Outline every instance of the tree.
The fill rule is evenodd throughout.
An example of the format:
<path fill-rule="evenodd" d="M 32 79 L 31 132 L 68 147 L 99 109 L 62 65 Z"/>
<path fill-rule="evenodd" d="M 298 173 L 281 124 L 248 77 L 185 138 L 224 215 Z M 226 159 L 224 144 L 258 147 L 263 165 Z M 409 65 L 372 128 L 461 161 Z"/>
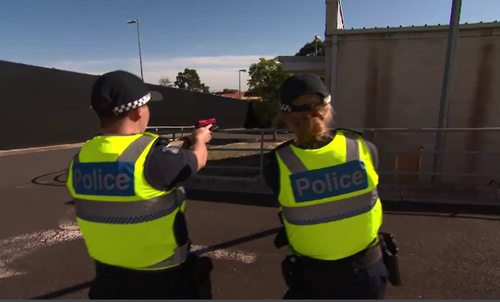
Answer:
<path fill-rule="evenodd" d="M 254 63 L 249 67 L 248 71 L 250 78 L 248 81 L 249 90 L 256 94 L 261 96 L 263 100 L 277 103 L 279 100 L 279 89 L 286 79 L 293 74 L 287 73 L 282 71 L 282 65 L 275 59 L 270 59 L 260 58 L 258 63 Z"/>
<path fill-rule="evenodd" d="M 209 93 L 209 87 L 202 83 L 198 74 L 196 70 L 194 69 L 185 68 L 183 72 L 179 72 L 174 83 L 177 88 L 183 89 L 192 91 L 199 92 Z"/>
<path fill-rule="evenodd" d="M 224 88 L 226 89 L 223 89 L 222 93 L 225 94 L 230 94 L 238 92 L 238 90 L 236 89 L 230 89 Z"/>
<path fill-rule="evenodd" d="M 258 63 L 253 64 L 249 67 L 248 71 L 250 78 L 248 81 L 249 89 L 252 93 L 261 96 L 262 100 L 253 102 L 253 106 L 259 121 L 260 127 L 271 127 L 279 108 L 279 89 L 286 79 L 292 75 L 283 71 L 282 66 L 276 59 L 270 59 L 260 58 Z"/>
<path fill-rule="evenodd" d="M 317 46 L 318 56 L 324 56 L 324 43 L 321 39 L 316 39 L 311 42 L 306 43 L 299 51 L 295 56 L 315 56 L 316 52 L 316 44 L 317 42 Z"/>
<path fill-rule="evenodd" d="M 165 77 L 161 77 L 158 82 L 160 86 L 169 87 L 173 87 L 173 84 L 171 80 L 169 79 L 171 78 Z"/>

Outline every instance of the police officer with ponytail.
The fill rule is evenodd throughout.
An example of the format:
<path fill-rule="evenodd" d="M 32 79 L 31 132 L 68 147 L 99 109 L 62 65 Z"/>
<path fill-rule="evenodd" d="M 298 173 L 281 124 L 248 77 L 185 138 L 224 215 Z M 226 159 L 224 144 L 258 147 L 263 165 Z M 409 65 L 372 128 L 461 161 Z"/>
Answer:
<path fill-rule="evenodd" d="M 271 152 L 265 167 L 265 180 L 279 201 L 280 207 L 279 215 L 286 231 L 278 235 L 275 243 L 279 248 L 284 240 L 292 252 L 282 263 L 283 274 L 289 289 L 283 299 L 383 299 L 389 273 L 383 259 L 383 255 L 379 242 L 379 229 L 382 223 L 382 207 L 377 192 L 378 177 L 377 170 L 377 149 L 373 144 L 363 139 L 361 133 L 348 130 L 330 130 L 333 113 L 328 90 L 320 78 L 306 74 L 289 77 L 281 87 L 279 119 L 293 131 L 296 138 L 281 145 Z"/>
<path fill-rule="evenodd" d="M 89 293 L 90 299 L 211 299 L 210 277 L 211 263 L 209 258 L 199 258 L 189 252 L 190 242 L 184 213 L 186 205 L 184 188 L 179 185 L 205 166 L 207 159 L 207 144 L 211 138 L 210 125 L 195 130 L 189 139 L 185 141 L 184 148 L 177 148 L 170 145 L 167 139 L 146 132 L 150 114 L 148 103 L 152 98 L 147 86 L 135 75 L 122 71 L 115 71 L 103 75 L 97 79 L 92 89 L 91 104 L 101 123 L 102 132 L 86 142 L 70 163 L 67 186 L 75 201 L 77 223 L 83 235 L 88 252 L 95 263 L 96 275 Z"/>

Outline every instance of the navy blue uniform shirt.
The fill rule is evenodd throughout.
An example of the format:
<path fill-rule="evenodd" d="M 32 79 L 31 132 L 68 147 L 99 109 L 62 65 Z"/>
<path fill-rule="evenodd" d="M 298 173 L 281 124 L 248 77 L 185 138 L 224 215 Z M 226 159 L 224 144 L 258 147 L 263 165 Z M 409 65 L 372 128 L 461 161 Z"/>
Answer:
<path fill-rule="evenodd" d="M 145 165 L 144 174 L 146 179 L 150 185 L 157 189 L 166 191 L 170 190 L 178 184 L 187 180 L 197 174 L 198 164 L 195 154 L 190 150 L 181 149 L 180 147 L 168 147 L 168 140 L 164 138 L 159 138 L 151 149 L 145 161 Z"/>

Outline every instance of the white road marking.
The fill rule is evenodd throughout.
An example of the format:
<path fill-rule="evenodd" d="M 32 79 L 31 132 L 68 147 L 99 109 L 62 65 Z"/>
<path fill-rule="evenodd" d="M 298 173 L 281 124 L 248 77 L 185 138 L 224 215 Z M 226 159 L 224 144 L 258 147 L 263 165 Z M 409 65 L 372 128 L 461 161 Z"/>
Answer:
<path fill-rule="evenodd" d="M 81 239 L 82 235 L 78 227 L 74 221 L 65 220 L 60 223 L 58 229 L 30 233 L 17 236 L 2 240 L 0 240 L 0 280 L 2 279 L 26 274 L 27 273 L 14 270 L 8 267 L 9 264 L 41 249 L 62 243 Z M 210 257 L 210 258 L 238 262 L 248 264 L 254 263 L 257 258 L 256 254 L 239 250 L 221 249 L 202 253 L 202 255 Z M 207 246 L 197 245 L 192 245 L 192 251 L 202 250 L 207 248 Z"/>
<path fill-rule="evenodd" d="M 239 262 L 249 264 L 255 263 L 257 256 L 256 254 L 239 250 L 217 249 L 217 250 L 206 252 L 201 255 L 210 257 L 210 258 L 223 260 Z M 207 248 L 204 246 L 196 245 L 192 245 L 192 251 L 201 250 Z"/>
<path fill-rule="evenodd" d="M 73 144 L 68 144 L 56 145 L 39 147 L 35 147 L 18 149 L 14 149 L 4 150 L 0 151 L 0 157 L 3 156 L 19 154 L 25 154 L 29 153 L 42 152 L 59 150 L 77 148 L 83 146 L 84 143 L 75 143 Z"/>
<path fill-rule="evenodd" d="M 32 184 L 25 184 L 27 185 L 22 185 L 14 187 L 17 189 L 29 188 L 30 187 L 34 185 Z"/>
<path fill-rule="evenodd" d="M 62 224 L 58 230 L 49 230 L 25 234 L 0 241 L 0 279 L 26 274 L 26 272 L 20 272 L 10 269 L 7 265 L 29 254 L 37 251 L 42 248 L 52 246 L 63 242 L 76 240 L 82 238 L 82 236 L 79 229 L 67 229 L 71 225 Z"/>

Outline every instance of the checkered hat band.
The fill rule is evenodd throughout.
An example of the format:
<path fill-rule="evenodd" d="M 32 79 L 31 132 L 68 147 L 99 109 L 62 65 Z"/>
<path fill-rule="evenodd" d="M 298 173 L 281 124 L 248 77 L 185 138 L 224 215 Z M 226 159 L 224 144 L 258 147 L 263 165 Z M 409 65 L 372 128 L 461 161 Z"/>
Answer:
<path fill-rule="evenodd" d="M 151 98 L 151 94 L 149 92 L 148 94 L 138 100 L 131 102 L 130 103 L 113 108 L 113 113 L 116 115 L 138 108 L 144 105 L 149 102 Z"/>
<path fill-rule="evenodd" d="M 286 104 L 280 104 L 280 110 L 283 112 L 291 112 L 292 109 L 291 106 L 290 106 Z"/>

